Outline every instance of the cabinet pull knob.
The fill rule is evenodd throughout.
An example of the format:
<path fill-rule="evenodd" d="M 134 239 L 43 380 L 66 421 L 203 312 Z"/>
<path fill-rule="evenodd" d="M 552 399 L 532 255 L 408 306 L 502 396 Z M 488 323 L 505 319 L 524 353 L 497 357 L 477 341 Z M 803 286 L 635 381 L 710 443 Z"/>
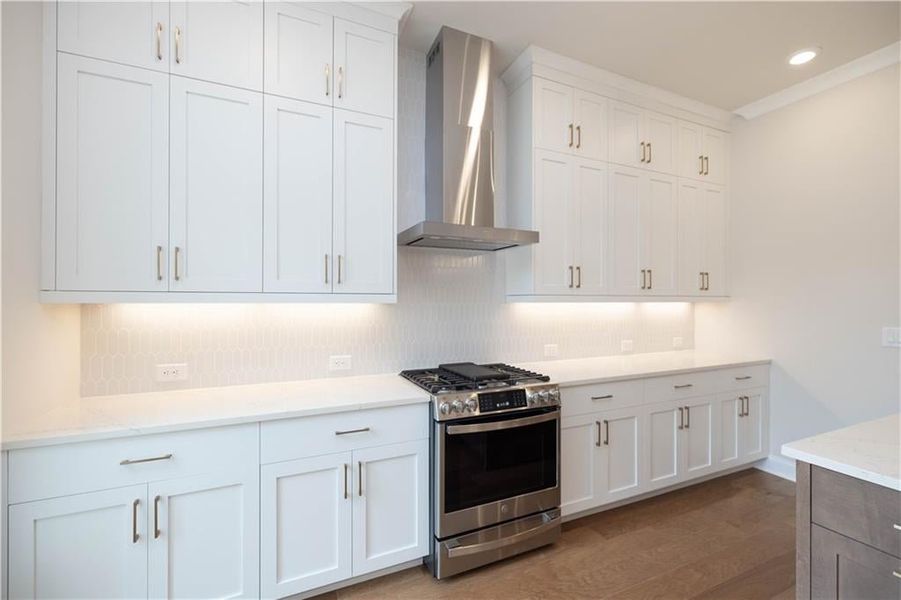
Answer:
<path fill-rule="evenodd" d="M 156 26 L 156 56 L 157 60 L 161 61 L 163 57 L 162 52 L 162 42 L 163 24 L 159 21 Z"/>
<path fill-rule="evenodd" d="M 122 460 L 119 464 L 122 466 L 137 464 L 167 460 L 173 458 L 172 452 L 167 454 L 153 457 L 137 459 L 126 459 Z"/>
<path fill-rule="evenodd" d="M 685 410 L 685 423 L 684 428 L 689 430 L 690 426 L 690 407 L 686 405 Z"/>
<path fill-rule="evenodd" d="M 577 279 L 576 288 L 581 288 L 581 268 L 580 266 L 576 266 L 576 271 Z"/>
<path fill-rule="evenodd" d="M 161 282 L 163 278 L 162 271 L 162 257 L 163 247 L 158 245 L 156 248 L 156 260 L 157 280 Z"/>
<path fill-rule="evenodd" d="M 681 430 L 684 429 L 684 408 L 682 407 L 678 407 L 679 415 L 679 423 L 677 427 L 677 429 Z"/>
<path fill-rule="evenodd" d="M 580 148 L 581 146 L 581 126 L 579 125 L 580 126 L 576 126 L 576 131 L 577 137 L 576 148 Z"/>
<path fill-rule="evenodd" d="M 646 161 L 646 146 L 645 142 L 641 142 L 640 145 L 641 151 L 641 155 L 640 162 L 645 163 Z"/>
<path fill-rule="evenodd" d="M 161 499 L 161 495 L 157 495 L 154 499 L 154 539 L 158 539 L 160 537 L 161 533 L 159 526 L 159 507 Z"/>
<path fill-rule="evenodd" d="M 752 376 L 748 376 L 746 375 L 744 376 L 736 376 L 735 379 L 737 381 L 751 380 Z"/>
<path fill-rule="evenodd" d="M 609 446 L 609 421 L 607 420 L 603 420 L 605 433 L 603 444 Z"/>
<path fill-rule="evenodd" d="M 174 252 L 174 280 L 178 282 L 181 278 L 179 269 L 180 247 L 175 245 Z"/>
<path fill-rule="evenodd" d="M 606 394 L 608 395 L 597 396 L 593 396 L 592 395 L 591 400 L 595 401 L 611 399 L 615 396 L 612 394 Z"/>
<path fill-rule="evenodd" d="M 328 270 L 329 272 L 329 255 L 326 253 L 324 256 L 324 283 L 327 284 L 329 283 Z"/>
<path fill-rule="evenodd" d="M 175 60 L 177 64 L 181 64 L 182 60 L 181 51 L 181 36 L 182 32 L 180 27 L 176 26 L 174 29 L 175 43 Z"/>
<path fill-rule="evenodd" d="M 339 99 L 343 98 L 343 67 L 339 65 L 338 70 L 338 97 Z"/>
<path fill-rule="evenodd" d="M 345 462 L 343 465 L 344 487 L 344 499 L 348 499 L 348 480 L 347 476 L 348 466 Z"/>
<path fill-rule="evenodd" d="M 690 384 L 685 384 L 673 385 L 674 389 L 685 389 L 693 387 L 693 384 L 688 383 Z"/>
<path fill-rule="evenodd" d="M 597 432 L 596 443 L 595 442 L 596 447 L 601 447 L 602 444 L 601 439 L 601 423 L 600 421 L 596 421 Z"/>
<path fill-rule="evenodd" d="M 363 495 L 363 472 L 362 461 L 358 461 L 358 494 L 361 498 Z"/>
<path fill-rule="evenodd" d="M 652 144 L 649 142 L 647 143 L 648 157 L 646 162 L 649 164 L 652 162 Z"/>
<path fill-rule="evenodd" d="M 366 427 L 362 428 L 350 430 L 335 431 L 335 435 L 338 436 L 352 434 L 368 432 L 371 430 L 370 427 Z"/>
<path fill-rule="evenodd" d="M 330 66 L 327 62 L 325 68 L 325 94 L 327 98 L 330 94 Z"/>
<path fill-rule="evenodd" d="M 137 517 L 138 507 L 140 503 L 139 499 L 135 499 L 133 502 L 132 511 L 133 520 L 132 525 L 133 525 L 132 532 L 132 543 L 135 544 L 139 541 L 140 537 L 138 531 L 137 521 Z"/>
<path fill-rule="evenodd" d="M 569 283 L 568 287 L 573 289 L 574 285 L 574 268 L 571 264 L 568 268 L 569 272 Z"/>

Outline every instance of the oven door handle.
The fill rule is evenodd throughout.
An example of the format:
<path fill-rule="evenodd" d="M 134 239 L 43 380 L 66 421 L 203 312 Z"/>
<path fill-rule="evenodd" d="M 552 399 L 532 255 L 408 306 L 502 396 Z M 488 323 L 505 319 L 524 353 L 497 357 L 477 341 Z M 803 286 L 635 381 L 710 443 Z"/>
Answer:
<path fill-rule="evenodd" d="M 447 550 L 448 557 L 452 558 L 485 552 L 499 549 L 522 542 L 533 537 L 560 526 L 561 521 L 561 517 L 556 516 L 535 527 L 501 539 L 464 546 L 450 547 Z"/>
<path fill-rule="evenodd" d="M 544 422 L 559 419 L 559 411 L 554 411 L 549 413 L 509 420 L 474 424 L 468 425 L 451 425 L 447 426 L 446 431 L 448 435 L 468 434 L 495 431 L 516 428 Z"/>

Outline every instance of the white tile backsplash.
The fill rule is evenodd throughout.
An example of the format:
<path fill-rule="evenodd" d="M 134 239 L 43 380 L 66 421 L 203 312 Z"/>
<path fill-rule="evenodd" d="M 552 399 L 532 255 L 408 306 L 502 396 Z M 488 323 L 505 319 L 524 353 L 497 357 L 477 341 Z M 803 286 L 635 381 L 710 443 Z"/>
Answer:
<path fill-rule="evenodd" d="M 319 305 L 87 305 L 82 308 L 81 353 L 82 395 L 129 393 L 173 388 L 214 386 L 327 377 L 329 355 L 352 355 L 353 369 L 340 375 L 390 372 L 462 360 L 521 362 L 544 359 L 544 344 L 557 344 L 560 359 L 620 353 L 621 339 L 632 339 L 634 353 L 672 350 L 673 337 L 681 337 L 685 348 L 693 347 L 693 305 L 685 303 L 647 303 L 507 304 L 504 299 L 503 253 L 477 254 L 455 251 L 401 248 L 398 257 L 398 304 L 392 305 L 323 304 Z M 398 142 L 398 218 L 401 229 L 422 218 L 424 179 L 423 158 L 425 59 L 422 53 L 401 49 L 399 55 Z M 156 363 L 188 363 L 188 381 L 162 384 L 155 382 Z"/>

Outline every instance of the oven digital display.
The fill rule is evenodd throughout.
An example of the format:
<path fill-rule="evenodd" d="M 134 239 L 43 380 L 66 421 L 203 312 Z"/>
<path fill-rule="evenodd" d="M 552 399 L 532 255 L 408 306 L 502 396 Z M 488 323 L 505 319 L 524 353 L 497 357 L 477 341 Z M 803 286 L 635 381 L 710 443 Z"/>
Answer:
<path fill-rule="evenodd" d="M 526 392 L 522 389 L 510 390 L 478 394 L 479 408 L 480 412 L 483 413 L 514 408 L 521 408 L 527 406 Z"/>

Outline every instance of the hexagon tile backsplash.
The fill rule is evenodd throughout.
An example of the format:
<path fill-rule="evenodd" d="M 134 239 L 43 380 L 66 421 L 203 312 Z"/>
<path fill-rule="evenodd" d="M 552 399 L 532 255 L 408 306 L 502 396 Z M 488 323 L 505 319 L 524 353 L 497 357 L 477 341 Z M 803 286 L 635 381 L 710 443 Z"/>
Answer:
<path fill-rule="evenodd" d="M 542 360 L 545 344 L 557 344 L 560 359 L 620 353 L 621 340 L 632 339 L 634 353 L 671 350 L 674 337 L 681 337 L 685 348 L 693 347 L 693 305 L 684 303 L 554 304 L 506 304 L 504 297 L 503 253 L 474 254 L 458 251 L 398 248 L 398 303 L 394 305 L 323 304 L 319 305 L 86 305 L 82 307 L 81 344 L 81 394 L 99 395 L 327 377 L 329 355 L 351 354 L 353 370 L 338 373 L 354 375 L 390 372 L 456 361 L 495 361 L 518 362 Z M 398 141 L 398 215 L 401 229 L 423 217 L 425 54 L 401 48 L 399 52 Z M 163 384 L 155 382 L 155 364 L 188 363 L 188 381 Z M 503 112 L 496 117 L 497 136 L 502 136 Z M 498 194 L 502 203 L 504 174 L 500 173 Z"/>

